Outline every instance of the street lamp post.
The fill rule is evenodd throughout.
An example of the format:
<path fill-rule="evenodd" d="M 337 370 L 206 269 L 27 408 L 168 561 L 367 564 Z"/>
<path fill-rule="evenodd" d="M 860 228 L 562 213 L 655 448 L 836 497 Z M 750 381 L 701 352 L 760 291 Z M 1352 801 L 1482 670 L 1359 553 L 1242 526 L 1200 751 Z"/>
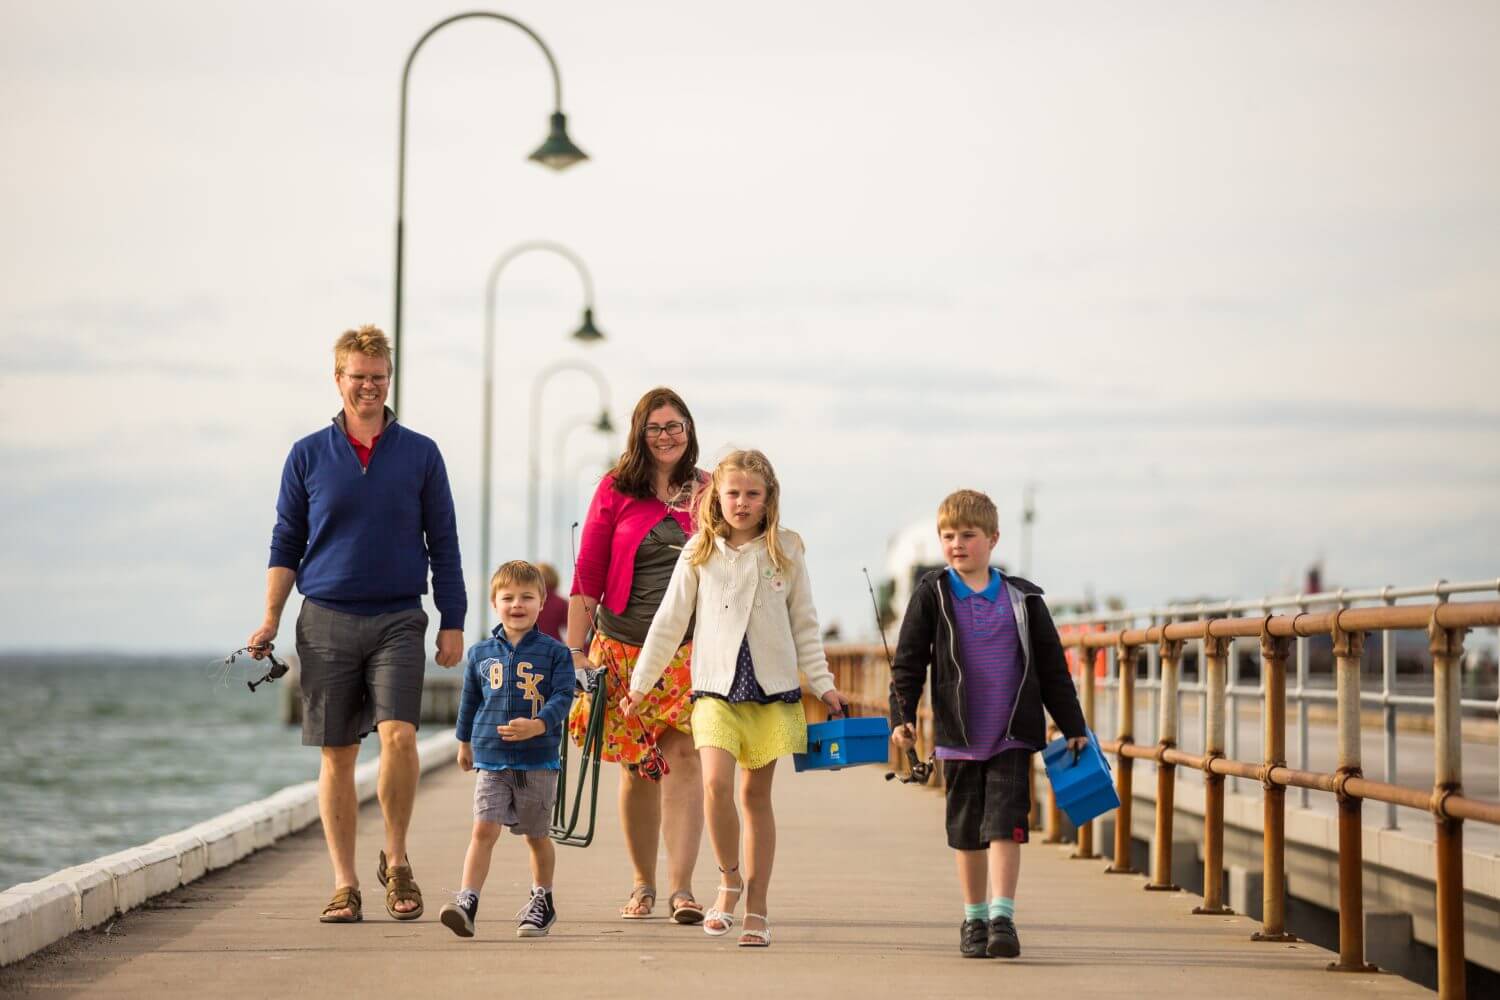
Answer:
<path fill-rule="evenodd" d="M 610 449 L 605 454 L 593 457 L 582 457 L 567 469 L 564 481 L 571 497 L 575 498 L 579 507 L 586 507 L 603 475 L 610 471 L 617 457 Z M 564 535 L 562 545 L 567 547 L 559 551 L 569 553 L 568 564 L 572 572 L 576 573 L 576 551 L 573 547 L 569 536 L 581 521 L 582 517 L 577 520 L 560 525 Z M 586 482 L 583 474 L 589 473 Z M 563 562 L 560 555 L 559 566 Z"/>
<path fill-rule="evenodd" d="M 609 388 L 602 372 L 597 366 L 582 361 L 569 359 L 556 362 L 540 371 L 532 383 L 530 401 L 528 460 L 527 525 L 527 559 L 538 558 L 539 537 L 538 511 L 539 505 L 539 448 L 542 392 L 547 382 L 556 375 L 566 371 L 578 371 L 590 376 L 595 382 L 600 398 L 601 414 L 598 425 L 602 431 L 607 427 L 609 404 Z"/>
<path fill-rule="evenodd" d="M 571 489 L 571 481 L 564 478 L 565 470 L 564 463 L 567 444 L 574 431 L 590 427 L 606 441 L 614 429 L 606 420 L 581 414 L 558 429 L 554 439 L 553 463 L 551 469 L 554 478 L 552 523 L 554 535 L 554 563 L 562 565 L 567 553 L 567 543 L 565 521 L 565 501 Z"/>
<path fill-rule="evenodd" d="M 605 338 L 594 322 L 594 284 L 588 268 L 575 252 L 557 242 L 537 240 L 520 243 L 501 254 L 492 266 L 486 284 L 483 366 L 480 525 L 480 554 L 481 582 L 493 568 L 490 562 L 491 502 L 493 453 L 493 414 L 496 299 L 500 277 L 508 265 L 519 257 L 532 252 L 550 253 L 571 262 L 581 281 L 584 301 L 581 324 L 571 336 L 582 344 L 595 343 Z M 486 601 L 479 609 L 480 639 L 487 634 L 489 606 Z M 607 413 L 599 419 L 607 421 Z"/>
<path fill-rule="evenodd" d="M 549 48 L 533 30 L 519 20 L 496 12 L 474 11 L 451 16 L 434 24 L 420 37 L 408 54 L 402 73 L 398 133 L 398 182 L 395 255 L 393 349 L 396 363 L 401 362 L 400 339 L 403 324 L 404 256 L 404 212 L 409 78 L 415 57 L 427 40 L 444 27 L 462 20 L 481 18 L 499 21 L 514 26 L 530 37 L 541 50 L 549 65 L 553 82 L 554 110 L 550 119 L 548 137 L 528 158 L 558 172 L 589 157 L 567 137 L 566 118 L 562 110 L 562 88 L 557 64 Z M 392 410 L 400 414 L 401 379 L 395 377 L 393 364 Z"/>

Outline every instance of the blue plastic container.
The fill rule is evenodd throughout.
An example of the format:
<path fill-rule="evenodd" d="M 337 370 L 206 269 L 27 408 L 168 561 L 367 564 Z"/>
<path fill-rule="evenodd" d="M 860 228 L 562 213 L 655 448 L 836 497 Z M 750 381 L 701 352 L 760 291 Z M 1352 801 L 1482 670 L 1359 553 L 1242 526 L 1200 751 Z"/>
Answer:
<path fill-rule="evenodd" d="M 1120 805 L 1108 761 L 1100 748 L 1095 734 L 1090 729 L 1088 746 L 1080 753 L 1076 762 L 1065 738 L 1059 737 L 1042 750 L 1045 767 L 1058 805 L 1076 828 Z"/>
<path fill-rule="evenodd" d="M 808 725 L 808 749 L 806 753 L 793 754 L 795 772 L 822 769 L 836 770 L 844 767 L 874 763 L 885 764 L 889 759 L 888 743 L 891 732 L 889 722 L 885 717 L 849 717 Z"/>

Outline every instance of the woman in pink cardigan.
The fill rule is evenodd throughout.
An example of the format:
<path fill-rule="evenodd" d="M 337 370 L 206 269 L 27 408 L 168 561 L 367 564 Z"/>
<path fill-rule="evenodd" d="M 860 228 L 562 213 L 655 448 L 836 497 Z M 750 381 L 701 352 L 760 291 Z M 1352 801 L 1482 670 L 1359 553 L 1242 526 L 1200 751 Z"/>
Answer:
<path fill-rule="evenodd" d="M 683 546 L 694 530 L 693 499 L 707 477 L 696 466 L 698 443 L 691 415 L 683 400 L 669 388 L 655 388 L 643 396 L 634 409 L 626 450 L 597 487 L 584 522 L 568 612 L 567 642 L 577 668 L 606 668 L 611 696 L 607 700 L 602 759 L 625 764 L 618 797 L 621 822 L 634 874 L 634 886 L 620 914 L 627 920 L 651 917 L 657 899 L 656 868 L 659 841 L 665 842 L 670 913 L 678 923 L 697 924 L 705 914 L 690 888 L 703 828 L 702 794 L 698 759 L 690 733 L 690 683 L 691 627 L 659 682 L 641 703 L 636 722 L 627 724 L 617 705 L 617 694 L 628 690 L 630 676 Z M 635 770 L 647 748 L 647 730 L 668 760 L 669 772 L 659 783 L 639 776 Z M 580 744 L 588 721 L 584 699 L 577 700 L 569 721 L 571 734 Z M 584 645 L 591 623 L 596 631 L 586 651 Z"/>

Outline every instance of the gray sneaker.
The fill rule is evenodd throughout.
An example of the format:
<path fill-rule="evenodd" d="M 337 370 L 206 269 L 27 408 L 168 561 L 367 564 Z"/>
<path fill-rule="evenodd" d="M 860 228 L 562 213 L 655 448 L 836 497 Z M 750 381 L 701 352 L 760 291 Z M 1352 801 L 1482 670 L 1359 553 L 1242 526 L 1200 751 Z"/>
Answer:
<path fill-rule="evenodd" d="M 557 916 L 551 891 L 539 888 L 533 888 L 531 895 L 517 914 L 518 921 L 516 934 L 519 938 L 542 937 L 547 935 Z"/>

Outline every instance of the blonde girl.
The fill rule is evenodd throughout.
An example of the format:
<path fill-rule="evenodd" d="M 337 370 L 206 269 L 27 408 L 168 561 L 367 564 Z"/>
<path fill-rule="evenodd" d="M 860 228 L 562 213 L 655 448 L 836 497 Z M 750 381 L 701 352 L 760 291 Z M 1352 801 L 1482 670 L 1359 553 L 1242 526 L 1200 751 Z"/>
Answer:
<path fill-rule="evenodd" d="M 707 827 L 722 877 L 717 899 L 702 923 L 706 934 L 722 937 L 732 929 L 738 898 L 743 895 L 747 906 L 739 946 L 767 947 L 771 941 L 767 897 L 775 850 L 775 824 L 770 793 L 777 759 L 807 748 L 798 672 L 834 713 L 847 710 L 847 700 L 837 691 L 824 654 L 800 537 L 779 526 L 779 485 L 771 465 L 761 451 L 734 451 L 719 463 L 697 505 L 697 533 L 683 549 L 619 707 L 627 716 L 634 713 L 661 676 L 690 621 L 695 621 L 695 644 L 691 667 L 693 698 L 691 725 L 700 759 Z M 745 819 L 743 876 L 740 862 L 740 825 L 734 802 L 735 766 L 740 766 L 739 798 Z"/>

